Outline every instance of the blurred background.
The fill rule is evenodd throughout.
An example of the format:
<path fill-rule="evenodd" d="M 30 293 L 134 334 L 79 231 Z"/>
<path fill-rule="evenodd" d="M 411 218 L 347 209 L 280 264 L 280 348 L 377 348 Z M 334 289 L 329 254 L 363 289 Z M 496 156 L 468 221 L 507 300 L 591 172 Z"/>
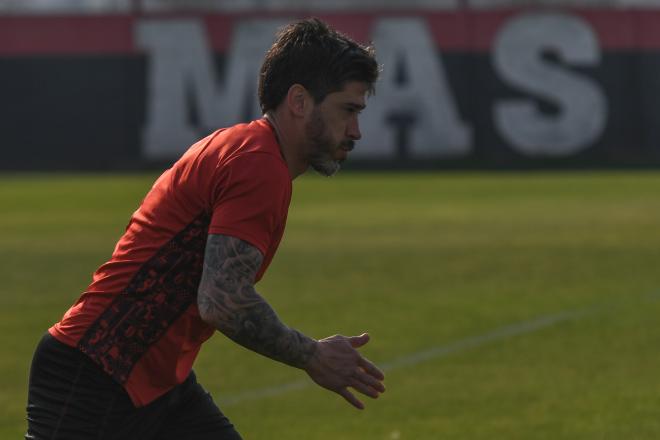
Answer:
<path fill-rule="evenodd" d="M 660 36 L 657 0 L 420 0 L 310 1 L 296 0 L 177 1 L 173 0 L 16 1 L 2 0 L 0 4 L 0 124 L 4 149 L 0 169 L 138 169 L 158 167 L 171 162 L 195 140 L 217 128 L 260 116 L 255 94 L 257 70 L 277 28 L 290 20 L 315 14 L 361 42 L 373 42 L 384 67 L 377 91 L 361 121 L 364 137 L 349 166 L 359 168 L 533 168 L 653 167 L 660 164 L 660 118 L 655 97 L 660 90 Z"/>
<path fill-rule="evenodd" d="M 260 116 L 255 96 L 258 68 L 278 26 L 313 14 L 361 42 L 374 44 L 383 73 L 360 121 L 363 136 L 341 174 L 329 180 L 308 174 L 296 180 L 285 237 L 265 278 L 257 287 L 287 324 L 317 338 L 369 331 L 373 339 L 362 352 L 386 370 L 388 391 L 363 412 L 354 411 L 338 397 L 314 386 L 300 372 L 255 355 L 218 334 L 206 343 L 195 365 L 197 375 L 246 439 L 582 439 L 660 439 L 660 326 L 660 172 L 660 1 L 648 0 L 85 0 L 0 0 L 0 439 L 21 438 L 25 430 L 25 408 L 30 359 L 39 338 L 84 291 L 97 267 L 108 259 L 129 218 L 159 174 L 199 138 L 218 128 Z"/>

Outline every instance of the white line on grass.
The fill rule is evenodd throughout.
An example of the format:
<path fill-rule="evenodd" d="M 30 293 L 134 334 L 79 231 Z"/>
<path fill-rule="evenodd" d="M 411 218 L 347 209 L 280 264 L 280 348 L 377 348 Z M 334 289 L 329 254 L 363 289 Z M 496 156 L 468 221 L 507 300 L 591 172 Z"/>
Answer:
<path fill-rule="evenodd" d="M 500 327 L 483 334 L 458 340 L 454 342 L 413 353 L 378 364 L 384 371 L 391 371 L 406 367 L 413 366 L 434 359 L 444 357 L 448 355 L 519 335 L 528 334 L 567 320 L 578 318 L 596 310 L 597 308 L 566 311 L 555 314 L 542 316 L 534 319 Z M 302 389 L 312 384 L 310 380 L 300 380 L 294 382 L 251 390 L 220 399 L 220 404 L 225 407 L 235 405 L 246 401 L 259 400 L 264 398 L 277 396 L 289 392 Z"/>

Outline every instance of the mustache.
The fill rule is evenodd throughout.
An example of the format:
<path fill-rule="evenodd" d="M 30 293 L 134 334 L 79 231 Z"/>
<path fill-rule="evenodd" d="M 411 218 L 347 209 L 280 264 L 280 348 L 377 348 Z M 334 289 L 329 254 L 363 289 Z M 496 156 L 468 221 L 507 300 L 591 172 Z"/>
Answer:
<path fill-rule="evenodd" d="M 346 150 L 350 152 L 351 151 L 355 148 L 355 141 L 351 140 L 349 140 L 342 142 L 340 145 L 341 148 Z"/>

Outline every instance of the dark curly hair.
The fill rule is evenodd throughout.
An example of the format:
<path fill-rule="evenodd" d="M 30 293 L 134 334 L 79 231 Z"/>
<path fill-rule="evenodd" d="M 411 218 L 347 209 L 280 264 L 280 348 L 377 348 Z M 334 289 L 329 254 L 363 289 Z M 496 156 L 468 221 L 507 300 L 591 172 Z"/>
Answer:
<path fill-rule="evenodd" d="M 275 109 L 282 101 L 293 84 L 301 84 L 313 96 L 315 103 L 320 103 L 330 93 L 341 90 L 348 81 L 358 81 L 370 84 L 369 93 L 373 93 L 379 70 L 375 57 L 373 47 L 360 45 L 348 37 L 332 29 L 324 22 L 316 18 L 310 18 L 287 25 L 279 31 L 275 42 L 267 52 L 260 71 L 258 89 L 260 105 L 263 112 Z"/>

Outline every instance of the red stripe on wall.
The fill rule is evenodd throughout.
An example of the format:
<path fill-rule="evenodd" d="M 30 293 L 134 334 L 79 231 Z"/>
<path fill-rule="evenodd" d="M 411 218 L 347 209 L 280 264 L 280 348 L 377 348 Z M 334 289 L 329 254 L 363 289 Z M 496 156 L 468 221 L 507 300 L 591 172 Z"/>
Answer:
<path fill-rule="evenodd" d="M 133 35 L 133 18 L 129 16 L 6 16 L 0 18 L 0 55 L 58 55 L 81 54 L 118 54 L 129 53 L 134 50 Z"/>
<path fill-rule="evenodd" d="M 637 15 L 636 38 L 636 46 L 642 49 L 651 50 L 660 48 L 660 10 L 655 10 L 653 11 L 639 11 Z"/>
<path fill-rule="evenodd" d="M 131 53 L 137 50 L 134 39 L 134 29 L 137 18 L 127 15 L 102 16 L 10 16 L 0 17 L 0 55 L 113 54 Z M 544 10 L 518 9 L 514 10 L 479 11 L 441 11 L 437 12 L 409 11 L 384 11 L 365 13 L 326 13 L 317 15 L 332 26 L 361 42 L 371 42 L 374 28 L 379 19 L 399 17 L 416 18 L 426 23 L 431 37 L 440 50 L 485 52 L 491 50 L 498 33 L 508 20 L 525 13 L 539 13 Z M 598 39 L 602 48 L 609 50 L 660 50 L 660 10 L 573 9 L 553 10 L 547 12 L 571 14 L 580 18 L 590 25 Z M 199 18 L 205 25 L 210 46 L 217 52 L 224 53 L 229 49 L 235 23 L 241 20 L 280 17 L 292 18 L 309 16 L 309 13 L 291 12 L 282 12 L 267 14 L 253 13 L 193 15 L 189 14 L 166 14 L 162 19 Z M 159 16 L 148 16 L 152 21 Z"/>
<path fill-rule="evenodd" d="M 236 18 L 228 15 L 219 15 L 215 14 L 205 16 L 204 19 L 206 27 L 207 38 L 209 39 L 209 43 L 215 52 L 224 53 L 228 51 L 230 46 L 233 29 Z"/>
<path fill-rule="evenodd" d="M 624 50 L 638 48 L 636 43 L 635 30 L 637 26 L 638 14 L 630 11 L 600 10 L 585 10 L 581 11 L 575 11 L 575 15 L 581 18 L 590 25 L 596 35 L 601 47 L 611 50 Z"/>
<path fill-rule="evenodd" d="M 275 19 L 294 20 L 312 16 L 318 17 L 341 32 L 362 43 L 369 43 L 371 39 L 371 32 L 372 24 L 379 16 L 373 13 L 367 14 L 363 13 L 345 14 L 340 13 L 330 14 L 313 14 L 289 11 L 272 13 L 262 13 L 254 12 L 231 15 L 227 14 L 213 14 L 202 16 L 207 29 L 207 34 L 210 46 L 218 53 L 223 53 L 230 49 L 233 30 L 237 22 L 244 20 L 267 19 Z M 168 20 L 174 17 L 167 15 Z"/>

